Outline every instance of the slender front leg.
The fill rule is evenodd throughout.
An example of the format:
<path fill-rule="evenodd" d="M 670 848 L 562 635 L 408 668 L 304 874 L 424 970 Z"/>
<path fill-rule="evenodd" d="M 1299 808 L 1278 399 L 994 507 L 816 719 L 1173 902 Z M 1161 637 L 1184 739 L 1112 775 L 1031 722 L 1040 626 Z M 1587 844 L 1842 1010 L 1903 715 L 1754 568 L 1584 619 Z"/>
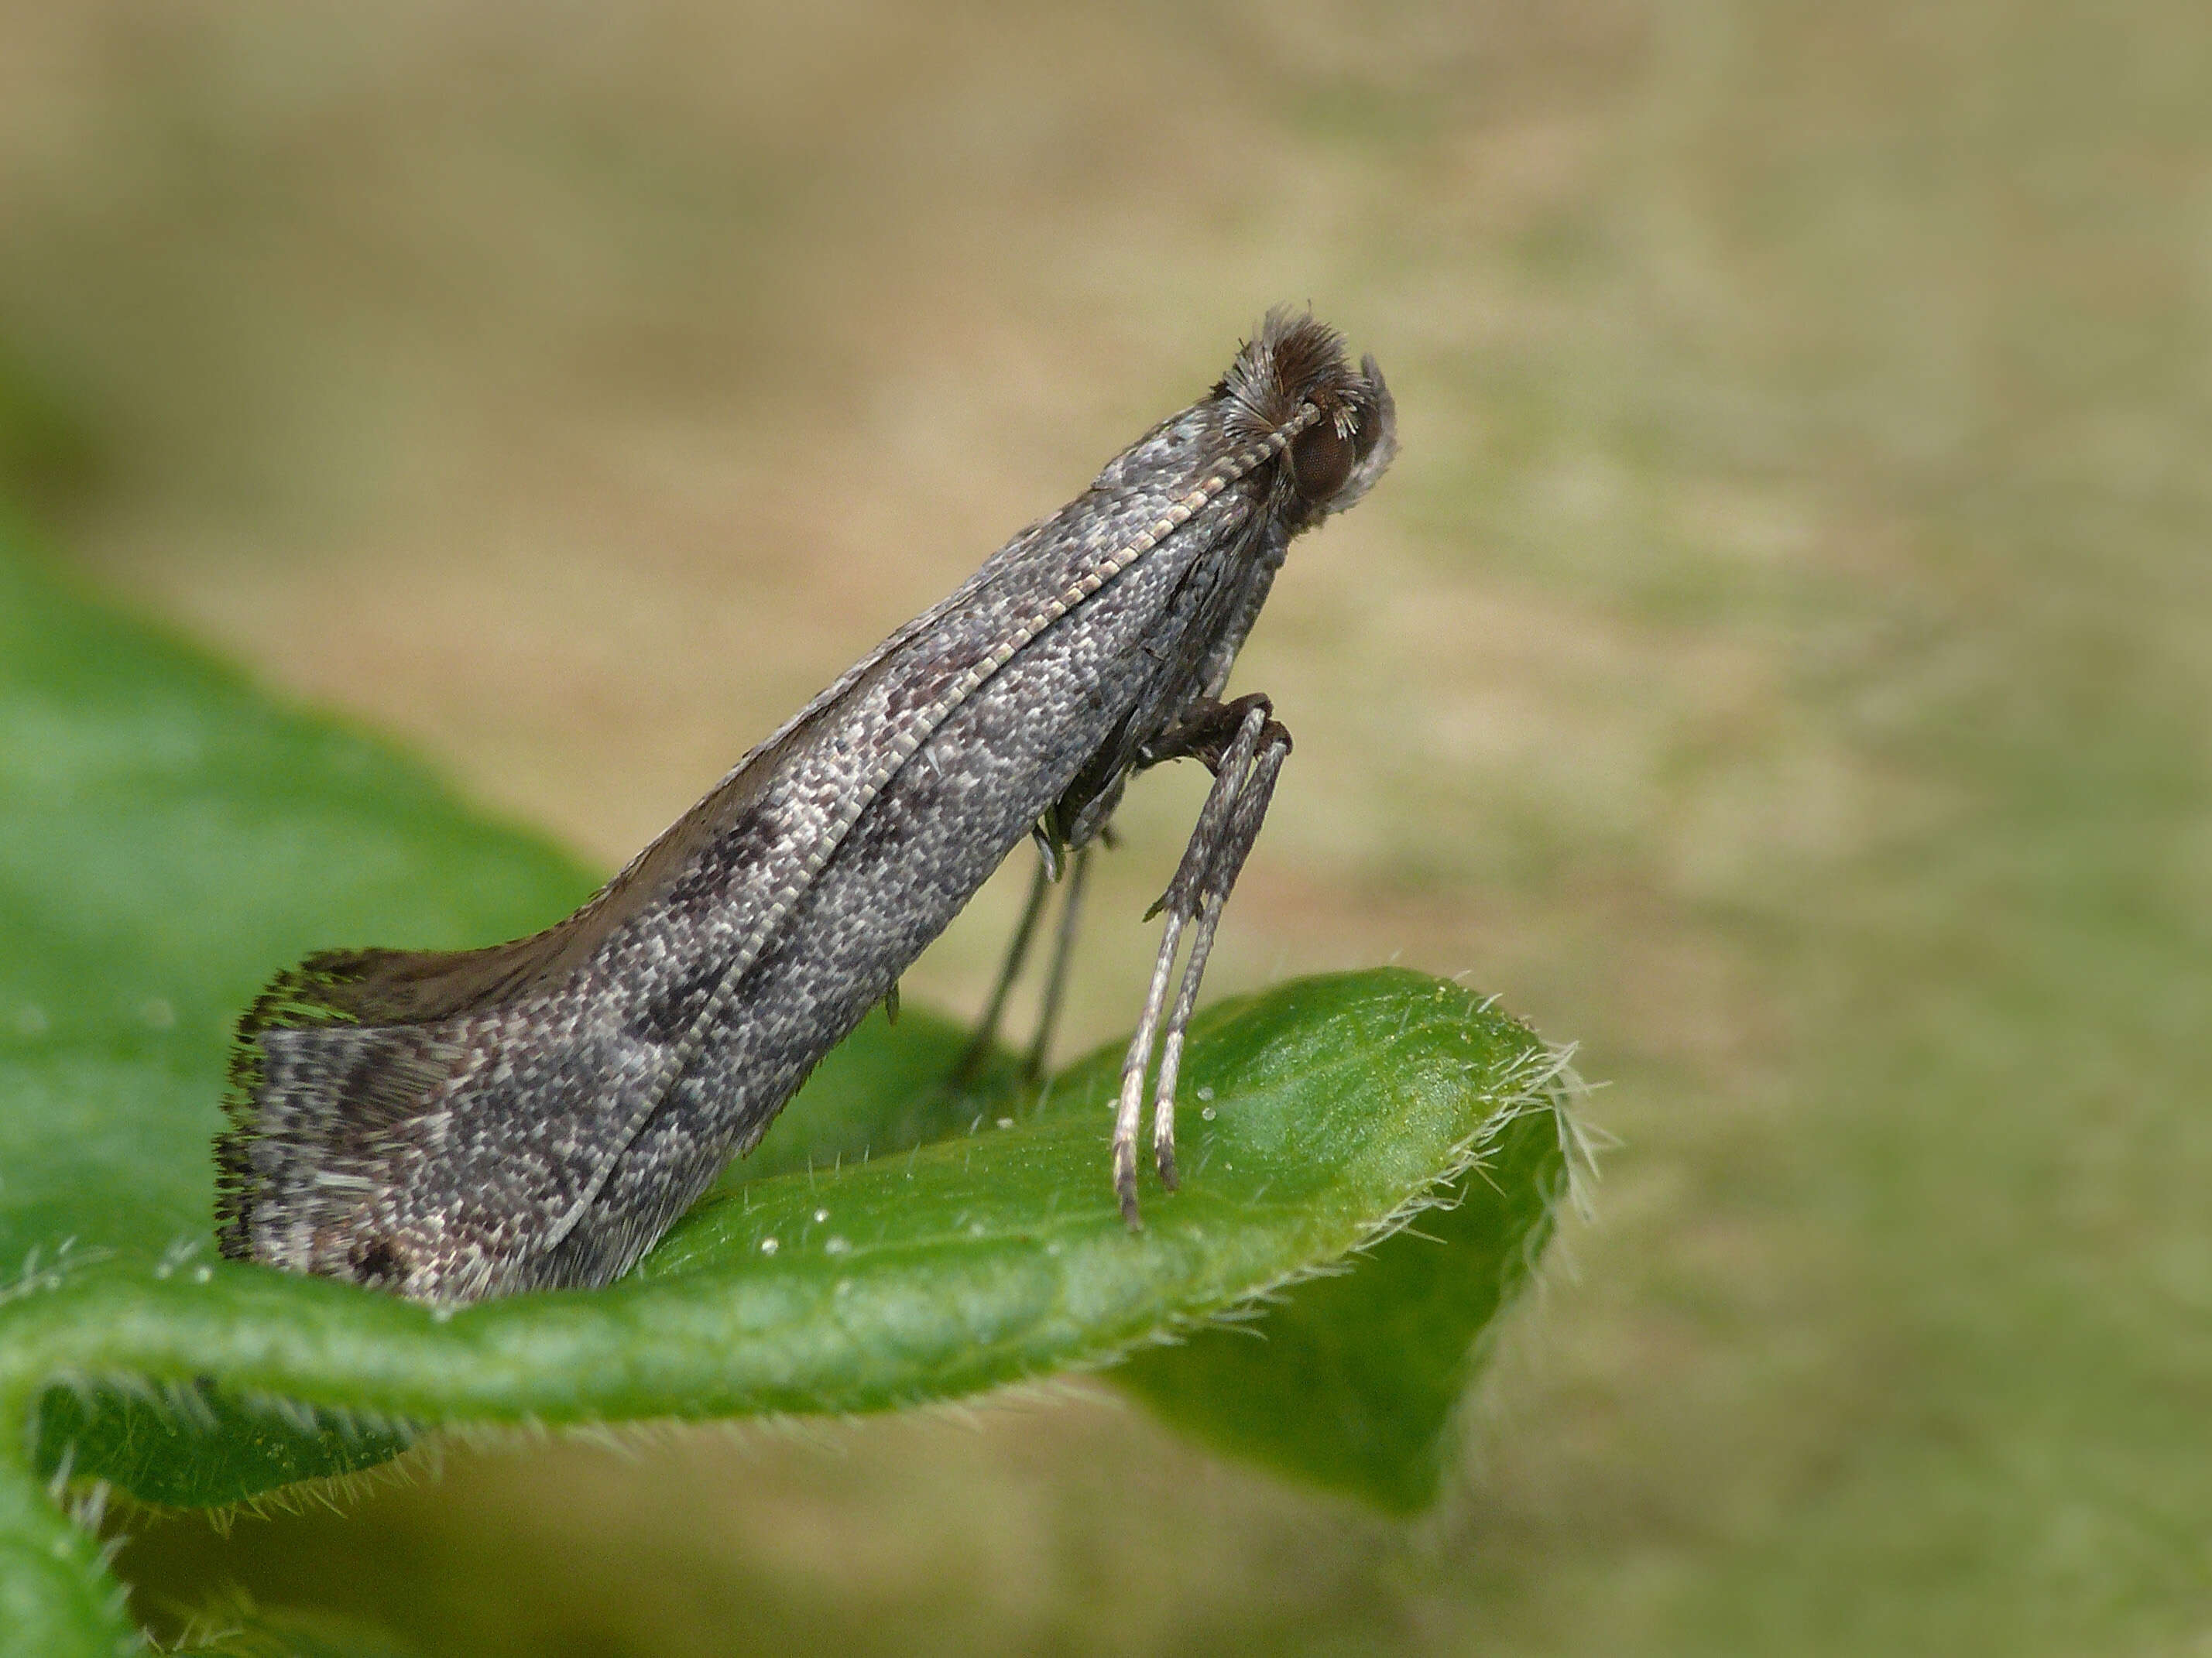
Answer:
<path fill-rule="evenodd" d="M 1025 960 L 1045 904 L 1050 883 L 1050 872 L 1041 858 L 1000 976 L 974 1034 L 948 1077 L 949 1084 L 957 1090 L 975 1080 L 994 1046 L 1008 998 Z"/>
<path fill-rule="evenodd" d="M 1179 1187 L 1175 1156 L 1175 1095 L 1186 1034 L 1223 908 L 1259 833 L 1283 763 L 1293 746 L 1286 729 L 1269 720 L 1263 729 L 1256 756 L 1237 795 L 1219 847 L 1208 869 L 1182 985 L 1162 1034 L 1160 1066 L 1155 1093 L 1153 1139 L 1157 1165 L 1164 1187 L 1172 1192 Z"/>
<path fill-rule="evenodd" d="M 1209 700 L 1199 701 L 1177 722 L 1138 750 L 1136 766 L 1142 770 L 1176 759 L 1197 758 L 1218 778 L 1224 768 L 1227 754 L 1255 709 L 1266 719 L 1272 720 L 1272 701 L 1265 693 L 1251 693 L 1224 703 Z"/>
<path fill-rule="evenodd" d="M 1074 854 L 1034 1037 L 1024 1064 L 1024 1079 L 1032 1086 L 1042 1079 L 1062 1002 L 1079 920 L 1080 907 L 1093 848 L 1087 845 Z"/>
<path fill-rule="evenodd" d="M 1215 780 L 1175 876 L 1152 913 L 1167 916 L 1146 1006 L 1125 1059 L 1113 1145 L 1115 1182 L 1123 1216 L 1133 1230 L 1140 1225 L 1137 1200 L 1135 1151 L 1144 1087 L 1183 930 L 1195 921 L 1193 951 L 1166 1025 L 1154 1126 L 1155 1151 L 1164 1182 L 1174 1189 L 1173 1096 L 1184 1036 L 1220 912 L 1257 835 L 1281 766 L 1291 746 L 1288 732 L 1273 720 L 1267 699 L 1255 695 L 1229 704 L 1205 704 L 1139 756 L 1145 766 L 1185 755 L 1199 758 L 1214 771 Z"/>

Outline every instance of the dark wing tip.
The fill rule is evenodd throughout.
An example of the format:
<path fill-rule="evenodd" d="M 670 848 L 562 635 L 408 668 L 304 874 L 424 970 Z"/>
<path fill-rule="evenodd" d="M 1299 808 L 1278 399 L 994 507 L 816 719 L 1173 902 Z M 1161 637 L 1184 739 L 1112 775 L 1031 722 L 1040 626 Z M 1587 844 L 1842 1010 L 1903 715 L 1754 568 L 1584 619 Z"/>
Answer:
<path fill-rule="evenodd" d="M 359 1022 L 349 1006 L 345 990 L 365 977 L 380 952 L 320 952 L 276 975 L 238 1019 L 228 1061 L 223 1104 L 228 1127 L 215 1140 L 216 1235 L 221 1253 L 229 1259 L 250 1259 L 252 1215 L 260 1183 L 251 1151 L 261 1131 L 261 1096 L 264 1080 L 264 1054 L 260 1038 L 268 1030 L 324 1027 Z"/>
<path fill-rule="evenodd" d="M 228 1259 L 257 1259 L 253 1241 L 256 1212 L 283 1177 L 271 1175 L 272 1152 L 254 1148 L 273 1139 L 300 1151 L 302 1125 L 372 1106 L 387 1117 L 405 1103 L 393 1096 L 424 1084 L 429 1073 L 419 1066 L 398 1066 L 386 1078 L 380 1060 L 390 1042 L 343 1044 L 360 1061 L 357 1074 L 293 1078 L 271 1096 L 267 1037 L 273 1033 L 411 1025 L 455 1000 L 442 981 L 483 980 L 498 951 L 421 952 L 373 950 L 319 952 L 276 975 L 238 1019 L 228 1062 L 223 1103 L 228 1127 L 215 1140 L 216 1233 L 220 1249 Z"/>

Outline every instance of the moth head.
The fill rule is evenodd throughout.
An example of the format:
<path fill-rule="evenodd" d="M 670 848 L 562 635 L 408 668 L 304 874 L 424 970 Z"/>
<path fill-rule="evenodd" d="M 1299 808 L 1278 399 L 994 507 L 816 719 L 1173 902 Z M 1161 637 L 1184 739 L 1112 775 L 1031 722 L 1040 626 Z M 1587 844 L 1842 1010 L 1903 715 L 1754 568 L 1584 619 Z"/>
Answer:
<path fill-rule="evenodd" d="M 1271 312 L 1216 390 L 1229 404 L 1231 434 L 1258 440 L 1290 430 L 1280 465 L 1289 498 L 1285 504 L 1302 528 L 1358 501 L 1387 469 L 1395 452 L 1395 405 L 1378 366 L 1370 355 L 1355 368 L 1348 362 L 1340 335 L 1312 318 L 1279 309 Z"/>

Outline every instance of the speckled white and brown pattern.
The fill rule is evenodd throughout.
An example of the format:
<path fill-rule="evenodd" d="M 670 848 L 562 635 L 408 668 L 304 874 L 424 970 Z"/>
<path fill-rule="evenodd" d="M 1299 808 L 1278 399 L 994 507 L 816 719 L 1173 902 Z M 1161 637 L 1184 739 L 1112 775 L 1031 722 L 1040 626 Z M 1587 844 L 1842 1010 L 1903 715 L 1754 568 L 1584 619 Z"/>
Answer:
<path fill-rule="evenodd" d="M 604 1284 L 623 1272 L 735 1156 L 750 1148 L 824 1053 L 848 1032 L 1033 828 L 1064 848 L 1096 836 L 1146 745 L 1219 693 L 1292 536 L 1362 495 L 1391 459 L 1395 411 L 1372 359 L 1352 368 L 1336 334 L 1310 319 L 1275 313 L 1206 398 L 1146 433 L 1066 508 L 1016 535 L 951 597 L 900 629 L 762 744 L 577 914 L 531 939 L 464 953 L 343 952 L 315 957 L 278 980 L 240 1024 L 230 1130 L 217 1145 L 224 1253 L 449 1303 L 532 1288 Z"/>

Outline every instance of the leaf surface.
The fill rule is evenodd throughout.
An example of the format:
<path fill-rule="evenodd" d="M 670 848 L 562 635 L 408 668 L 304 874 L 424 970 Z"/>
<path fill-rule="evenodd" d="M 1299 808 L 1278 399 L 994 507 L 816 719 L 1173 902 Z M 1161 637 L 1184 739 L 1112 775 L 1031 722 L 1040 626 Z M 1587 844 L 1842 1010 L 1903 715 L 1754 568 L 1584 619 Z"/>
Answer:
<path fill-rule="evenodd" d="M 1401 1509 L 1434 1494 L 1475 1343 L 1545 1234 L 1564 1163 L 1553 1060 L 1532 1033 L 1456 987 L 1395 969 L 1291 983 L 1201 1017 L 1185 1066 L 1182 1193 L 1148 1193 L 1145 1232 L 1121 1226 L 1104 1172 L 1116 1054 L 1094 1055 L 1028 1101 L 1000 1078 L 966 1096 L 942 1085 L 962 1033 L 922 1013 L 869 1021 L 822 1069 L 751 1160 L 735 1168 L 625 1281 L 602 1291 L 523 1296 L 444 1315 L 368 1291 L 216 1260 L 210 1244 L 211 1158 L 228 1024 L 272 969 L 332 943 L 465 946 L 538 927 L 585 896 L 591 878 L 539 841 L 465 811 L 416 764 L 332 723 L 279 708 L 230 671 L 69 591 L 21 556 L 0 554 L 0 1651 L 107 1651 L 125 1631 L 94 1545 L 38 1486 L 82 1495 L 101 1483 L 178 1507 L 237 1502 L 283 1483 L 372 1467 L 438 1425 L 881 1410 L 1122 1358 L 1127 1385 L 1212 1442 Z M 1209 1321 L 1279 1291 L 1259 1343 Z M 1439 1200 L 1422 1222 L 1443 1243 L 1390 1229 Z M 1351 1276 L 1310 1277 L 1366 1248 Z"/>

